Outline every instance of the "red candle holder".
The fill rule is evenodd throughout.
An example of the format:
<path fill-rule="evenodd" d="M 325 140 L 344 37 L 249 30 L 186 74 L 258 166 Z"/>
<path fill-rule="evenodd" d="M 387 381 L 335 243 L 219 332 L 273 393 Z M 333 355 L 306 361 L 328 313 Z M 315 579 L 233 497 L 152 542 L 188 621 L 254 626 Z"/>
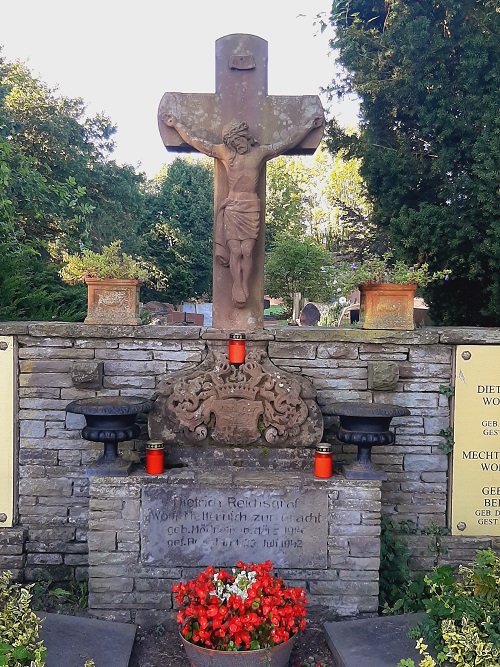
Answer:
<path fill-rule="evenodd" d="M 152 475 L 162 474 L 164 471 L 164 445 L 162 442 L 150 441 L 146 445 L 146 473 Z"/>
<path fill-rule="evenodd" d="M 314 464 L 314 475 L 318 478 L 327 478 L 332 477 L 333 471 L 332 450 L 330 445 L 323 443 L 316 446 Z"/>
<path fill-rule="evenodd" d="M 229 333 L 228 354 L 229 362 L 234 365 L 238 366 L 244 363 L 245 359 L 246 347 L 246 337 L 245 333 Z"/>

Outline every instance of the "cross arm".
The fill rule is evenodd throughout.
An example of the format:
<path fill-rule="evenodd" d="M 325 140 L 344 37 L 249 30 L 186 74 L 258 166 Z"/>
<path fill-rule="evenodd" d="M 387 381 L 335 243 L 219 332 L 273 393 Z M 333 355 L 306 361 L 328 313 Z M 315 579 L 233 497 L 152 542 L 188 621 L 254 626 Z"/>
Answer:
<path fill-rule="evenodd" d="M 221 144 L 213 144 L 197 137 L 178 119 L 172 114 L 164 113 L 162 117 L 163 122 L 169 127 L 173 127 L 184 141 L 195 149 L 211 157 L 221 157 Z"/>
<path fill-rule="evenodd" d="M 322 112 L 321 115 L 316 115 L 305 124 L 294 132 L 285 140 L 280 141 L 269 146 L 265 146 L 262 148 L 267 148 L 267 155 L 269 159 L 275 157 L 288 151 L 301 143 L 313 129 L 322 128 L 324 124 L 324 116 Z"/>
<path fill-rule="evenodd" d="M 158 124 L 161 137 L 167 150 L 175 152 L 200 151 L 208 155 L 211 146 L 220 144 L 221 138 L 221 124 L 219 104 L 219 100 L 214 94 L 198 93 L 181 93 L 173 92 L 164 94 L 160 103 L 158 111 Z M 165 120 L 170 114 L 178 121 L 176 126 L 167 124 Z M 202 143 L 198 146 L 194 146 L 191 139 L 195 139 Z M 181 135 L 179 124 L 184 127 L 184 136 Z"/>
<path fill-rule="evenodd" d="M 322 138 L 324 127 L 324 111 L 319 97 L 315 95 L 308 95 L 304 96 L 269 96 L 262 107 L 263 121 L 257 134 L 260 144 L 275 149 L 271 157 L 281 154 L 294 155 L 314 153 Z"/>

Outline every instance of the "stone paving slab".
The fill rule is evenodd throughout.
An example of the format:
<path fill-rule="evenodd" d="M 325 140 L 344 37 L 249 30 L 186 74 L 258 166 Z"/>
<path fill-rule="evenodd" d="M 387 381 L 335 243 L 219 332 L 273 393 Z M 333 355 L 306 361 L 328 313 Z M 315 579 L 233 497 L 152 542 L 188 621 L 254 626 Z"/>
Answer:
<path fill-rule="evenodd" d="M 44 613 L 39 616 L 44 619 L 40 634 L 47 651 L 46 667 L 83 667 L 85 660 L 93 659 L 97 667 L 128 667 L 136 633 L 136 626 L 131 624 L 106 621 L 84 617 Z"/>
<path fill-rule="evenodd" d="M 421 658 L 415 647 L 416 639 L 408 637 L 408 631 L 425 618 L 426 614 L 405 614 L 407 615 L 378 617 L 347 621 L 329 622 L 324 625 L 327 641 L 335 660 L 336 667 L 395 667 L 402 658 L 412 658 L 417 665 Z"/>

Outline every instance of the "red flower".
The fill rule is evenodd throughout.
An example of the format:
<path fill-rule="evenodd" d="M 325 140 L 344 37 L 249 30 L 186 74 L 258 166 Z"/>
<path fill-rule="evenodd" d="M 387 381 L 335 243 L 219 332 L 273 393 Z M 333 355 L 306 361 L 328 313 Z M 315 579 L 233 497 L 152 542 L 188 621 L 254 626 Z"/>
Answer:
<path fill-rule="evenodd" d="M 247 564 L 240 562 L 230 575 L 226 570 L 217 570 L 209 566 L 192 581 L 175 584 L 172 588 L 177 603 L 180 607 L 177 617 L 183 635 L 188 641 L 214 649 L 247 650 L 254 647 L 270 647 L 288 640 L 290 636 L 305 628 L 307 598 L 304 589 L 288 587 L 280 577 L 272 576 L 273 564 L 269 561 L 259 564 Z"/>

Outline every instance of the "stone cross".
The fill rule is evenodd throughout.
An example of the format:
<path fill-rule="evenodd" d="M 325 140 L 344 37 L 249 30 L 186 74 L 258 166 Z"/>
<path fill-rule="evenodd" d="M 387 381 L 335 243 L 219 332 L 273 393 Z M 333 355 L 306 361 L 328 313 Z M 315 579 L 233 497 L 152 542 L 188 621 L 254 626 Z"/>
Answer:
<path fill-rule="evenodd" d="M 263 327 L 265 186 L 265 162 L 280 154 L 311 154 L 318 146 L 323 133 L 324 115 L 319 96 L 267 96 L 267 41 L 253 35 L 233 34 L 216 40 L 216 94 L 178 93 L 165 93 L 160 103 L 158 115 L 160 133 L 167 150 L 179 152 L 196 150 L 215 158 L 213 284 L 213 324 L 215 328 L 237 331 L 252 331 Z"/>

